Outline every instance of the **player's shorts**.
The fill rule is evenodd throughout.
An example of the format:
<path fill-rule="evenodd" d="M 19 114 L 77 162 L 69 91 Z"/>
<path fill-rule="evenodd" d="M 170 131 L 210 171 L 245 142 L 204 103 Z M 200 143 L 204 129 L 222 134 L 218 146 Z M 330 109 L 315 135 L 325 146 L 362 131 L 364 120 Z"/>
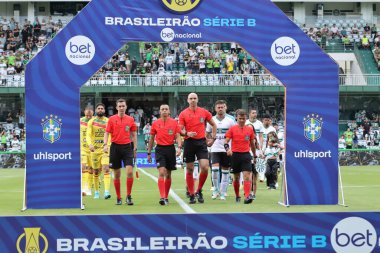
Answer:
<path fill-rule="evenodd" d="M 207 148 L 206 139 L 204 138 L 200 139 L 196 139 L 188 138 L 190 139 L 185 139 L 184 144 L 184 153 L 183 155 L 185 164 L 186 163 L 191 163 L 195 161 L 195 157 L 199 160 L 204 159 L 208 159 L 208 152 Z"/>
<path fill-rule="evenodd" d="M 244 171 L 251 172 L 252 170 L 252 162 L 251 164 L 252 157 L 250 153 L 249 152 L 241 153 L 237 152 L 234 152 L 231 159 L 231 170 L 233 174 L 239 173 Z"/>
<path fill-rule="evenodd" d="M 212 152 L 211 155 L 211 164 L 215 164 L 219 163 L 220 166 L 224 168 L 229 168 L 231 164 L 231 159 L 227 154 L 226 152 Z"/>
<path fill-rule="evenodd" d="M 92 167 L 92 164 L 90 152 L 89 150 L 87 151 L 85 151 L 81 150 L 81 164 L 88 165 L 86 166 Z"/>
<path fill-rule="evenodd" d="M 124 165 L 125 166 L 133 166 L 133 150 L 132 146 L 133 146 L 131 143 L 127 144 L 120 144 L 112 143 L 110 149 L 110 168 L 115 169 L 120 169 L 122 166 L 122 161 Z"/>
<path fill-rule="evenodd" d="M 104 151 L 99 152 L 95 151 L 96 152 L 90 152 L 91 162 L 92 162 L 92 166 L 94 169 L 98 169 L 102 168 L 103 165 L 109 165 L 109 154 L 107 153 L 102 152 Z"/>
<path fill-rule="evenodd" d="M 157 168 L 164 167 L 168 170 L 176 170 L 176 153 L 174 145 L 165 146 L 161 145 L 157 145 L 155 149 L 155 153 Z"/>

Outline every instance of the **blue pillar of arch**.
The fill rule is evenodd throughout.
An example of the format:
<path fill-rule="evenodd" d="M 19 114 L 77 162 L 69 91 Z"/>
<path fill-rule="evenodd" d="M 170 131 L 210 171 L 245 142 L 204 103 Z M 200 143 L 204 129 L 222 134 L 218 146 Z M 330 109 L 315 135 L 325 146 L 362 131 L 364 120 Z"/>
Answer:
<path fill-rule="evenodd" d="M 27 66 L 26 75 L 27 157 L 26 182 L 26 208 L 79 208 L 81 204 L 79 132 L 79 116 L 80 88 L 121 46 L 130 41 L 185 42 L 216 42 L 233 41 L 241 45 L 286 86 L 286 161 L 289 204 L 296 205 L 321 204 L 338 204 L 338 154 L 337 150 L 338 130 L 338 66 L 269 0 L 259 0 L 253 1 L 235 0 L 231 9 L 231 1 L 201 0 L 190 1 L 184 6 L 176 6 L 174 1 L 163 0 L 142 1 L 138 0 L 92 0 Z"/>

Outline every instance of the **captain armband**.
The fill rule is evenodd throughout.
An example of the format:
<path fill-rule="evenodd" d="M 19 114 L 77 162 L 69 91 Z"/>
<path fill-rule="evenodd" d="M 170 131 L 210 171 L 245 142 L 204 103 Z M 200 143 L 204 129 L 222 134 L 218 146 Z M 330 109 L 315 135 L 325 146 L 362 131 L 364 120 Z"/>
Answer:
<path fill-rule="evenodd" d="M 227 143 L 223 145 L 225 146 L 224 147 L 227 152 L 230 148 L 229 144 Z"/>

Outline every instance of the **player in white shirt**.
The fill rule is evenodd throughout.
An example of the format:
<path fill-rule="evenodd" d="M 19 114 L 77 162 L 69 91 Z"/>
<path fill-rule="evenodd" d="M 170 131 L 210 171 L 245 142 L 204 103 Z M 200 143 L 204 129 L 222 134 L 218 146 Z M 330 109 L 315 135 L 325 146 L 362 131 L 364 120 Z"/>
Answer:
<path fill-rule="evenodd" d="M 253 168 L 252 169 L 253 173 L 252 174 L 252 179 L 251 196 L 254 200 L 256 198 L 257 182 L 258 171 L 256 165 L 260 162 L 261 162 L 259 157 L 261 156 L 261 149 L 263 142 L 263 123 L 259 120 L 257 118 L 257 110 L 255 109 L 251 109 L 249 114 L 249 118 L 246 122 L 245 125 L 249 125 L 253 126 L 255 132 L 256 140 L 256 153 L 255 155 L 258 157 L 256 161 L 256 164 L 252 164 Z M 260 178 L 264 179 L 264 171 L 262 171 L 261 176 Z M 250 155 L 254 156 L 254 154 Z"/>
<path fill-rule="evenodd" d="M 261 146 L 261 150 L 264 151 L 266 149 L 267 145 L 267 139 L 268 133 L 272 132 L 276 132 L 276 130 L 272 125 L 272 120 L 270 115 L 264 115 L 263 118 L 263 145 Z"/>
<path fill-rule="evenodd" d="M 211 160 L 212 174 L 211 174 L 214 190 L 212 195 L 212 199 L 216 199 L 219 195 L 221 200 L 225 200 L 226 198 L 227 188 L 229 184 L 229 178 L 230 158 L 227 154 L 224 145 L 225 138 L 225 134 L 229 128 L 236 124 L 235 120 L 231 117 L 226 114 L 227 109 L 227 105 L 226 101 L 222 100 L 215 101 L 215 108 L 216 114 L 213 119 L 217 126 L 217 131 L 216 138 L 211 148 Z M 212 129 L 211 125 L 207 124 L 206 133 L 207 131 L 207 137 L 211 138 Z M 220 173 L 220 167 L 221 169 L 221 181 L 219 177 Z"/>

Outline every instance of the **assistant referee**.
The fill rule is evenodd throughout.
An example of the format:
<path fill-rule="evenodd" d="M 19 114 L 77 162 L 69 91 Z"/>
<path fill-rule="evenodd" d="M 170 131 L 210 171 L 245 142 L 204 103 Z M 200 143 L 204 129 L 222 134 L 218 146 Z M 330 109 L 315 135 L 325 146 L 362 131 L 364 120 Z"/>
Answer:
<path fill-rule="evenodd" d="M 110 117 L 109 119 L 104 137 L 104 152 L 108 152 L 108 148 L 107 146 L 109 133 L 111 134 L 110 161 L 110 166 L 114 171 L 114 185 L 117 196 L 117 206 L 122 204 L 120 189 L 120 179 L 121 173 L 120 169 L 123 163 L 126 168 L 127 174 L 126 186 L 127 190 L 127 194 L 126 201 L 127 205 L 133 205 L 131 193 L 133 184 L 133 161 L 136 156 L 137 146 L 137 128 L 133 118 L 125 114 L 127 107 L 126 100 L 122 99 L 118 99 L 116 103 L 116 109 L 118 110 L 118 114 Z"/>
<path fill-rule="evenodd" d="M 160 195 L 159 205 L 169 205 L 168 196 L 170 189 L 172 180 L 171 175 L 172 170 L 176 170 L 176 155 L 178 156 L 181 154 L 182 142 L 180 134 L 181 131 L 179 127 L 178 122 L 174 119 L 170 118 L 170 110 L 167 104 L 160 105 L 160 118 L 153 123 L 151 128 L 147 154 L 149 163 L 152 162 L 151 152 L 155 139 L 157 144 L 155 149 L 156 161 L 159 175 L 158 180 L 158 187 Z M 174 144 L 175 140 L 177 141 L 177 153 Z"/>

